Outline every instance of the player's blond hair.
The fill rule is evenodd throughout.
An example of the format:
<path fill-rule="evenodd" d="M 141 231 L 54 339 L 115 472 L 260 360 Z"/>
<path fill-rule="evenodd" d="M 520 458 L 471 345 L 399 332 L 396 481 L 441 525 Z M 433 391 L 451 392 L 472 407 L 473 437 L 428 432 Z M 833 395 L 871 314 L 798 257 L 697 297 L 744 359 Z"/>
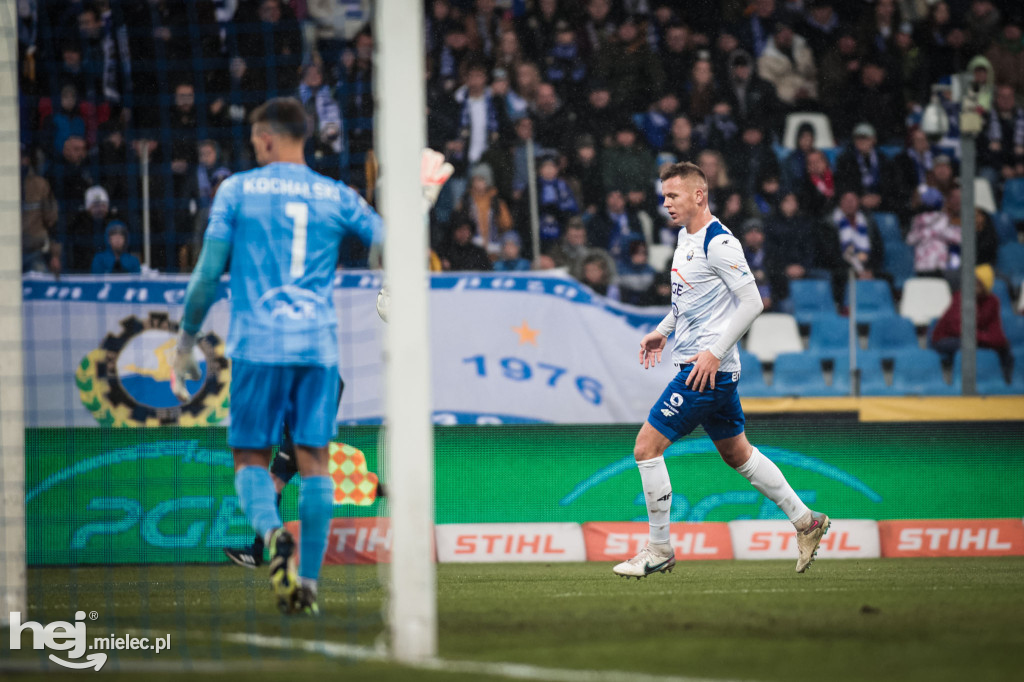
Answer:
<path fill-rule="evenodd" d="M 692 177 L 696 177 L 707 187 L 707 177 L 700 167 L 690 162 L 678 162 L 670 165 L 662 169 L 659 175 L 662 182 L 666 181 L 673 177 L 677 177 L 684 181 Z"/>

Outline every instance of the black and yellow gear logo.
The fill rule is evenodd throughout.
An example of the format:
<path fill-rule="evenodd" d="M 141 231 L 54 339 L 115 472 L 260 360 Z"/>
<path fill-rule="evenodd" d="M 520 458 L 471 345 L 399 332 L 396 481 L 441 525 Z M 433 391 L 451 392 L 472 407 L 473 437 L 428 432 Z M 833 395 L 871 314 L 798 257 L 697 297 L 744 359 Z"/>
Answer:
<path fill-rule="evenodd" d="M 182 405 L 175 399 L 169 401 L 170 356 L 179 325 L 170 320 L 166 312 L 151 312 L 146 320 L 133 315 L 122 320 L 120 334 L 108 333 L 98 348 L 90 352 L 83 358 L 76 371 L 75 378 L 82 402 L 102 426 L 120 427 L 165 426 L 169 425 L 196 426 L 214 425 L 223 420 L 229 413 L 230 362 L 226 356 L 224 342 L 212 332 L 199 338 L 196 345 L 205 358 L 206 372 L 200 388 L 194 392 L 190 402 Z M 140 367 L 125 362 L 121 352 L 148 336 L 154 336 L 163 342 L 148 349 L 146 353 L 149 366 Z"/>

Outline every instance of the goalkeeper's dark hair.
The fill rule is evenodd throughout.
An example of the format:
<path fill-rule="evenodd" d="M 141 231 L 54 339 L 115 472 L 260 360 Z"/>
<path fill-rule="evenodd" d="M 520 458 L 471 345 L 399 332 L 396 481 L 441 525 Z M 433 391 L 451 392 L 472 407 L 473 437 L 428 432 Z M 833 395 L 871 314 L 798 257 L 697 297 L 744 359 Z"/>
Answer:
<path fill-rule="evenodd" d="M 296 98 L 290 97 L 277 97 L 269 100 L 259 106 L 250 113 L 250 124 L 265 124 L 276 134 L 285 136 L 300 141 L 304 141 L 308 134 L 308 126 L 307 115 L 304 108 Z"/>

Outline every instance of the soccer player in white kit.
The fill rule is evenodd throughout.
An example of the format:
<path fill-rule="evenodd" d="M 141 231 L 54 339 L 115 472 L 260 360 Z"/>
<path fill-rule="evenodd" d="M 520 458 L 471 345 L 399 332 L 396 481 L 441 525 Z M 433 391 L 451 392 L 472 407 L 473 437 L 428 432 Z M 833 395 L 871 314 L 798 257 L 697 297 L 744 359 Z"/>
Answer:
<path fill-rule="evenodd" d="M 650 542 L 634 557 L 613 567 L 618 576 L 642 578 L 652 573 L 670 571 L 676 563 L 669 535 L 672 489 L 663 454 L 670 444 L 702 425 L 725 462 L 749 480 L 756 489 L 777 504 L 796 528 L 798 549 L 797 572 L 803 573 L 813 560 L 819 544 L 831 522 L 827 515 L 811 511 L 799 498 L 776 465 L 748 442 L 744 432 L 745 419 L 736 390 L 741 368 L 736 343 L 764 308 L 738 239 L 709 212 L 707 179 L 699 167 L 691 163 L 677 163 L 661 171 L 663 202 L 674 224 L 682 225 L 672 263 L 672 309 L 656 329 L 641 339 L 639 360 L 646 370 L 659 362 L 669 335 L 676 333 L 671 359 L 679 371 L 651 410 L 636 439 L 634 454 L 640 473 L 649 518 Z"/>

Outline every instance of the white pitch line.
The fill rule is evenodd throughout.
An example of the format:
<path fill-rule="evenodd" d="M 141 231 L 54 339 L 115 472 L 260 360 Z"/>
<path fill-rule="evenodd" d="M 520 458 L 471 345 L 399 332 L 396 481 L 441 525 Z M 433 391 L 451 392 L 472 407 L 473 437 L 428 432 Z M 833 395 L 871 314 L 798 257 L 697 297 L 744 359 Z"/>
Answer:
<path fill-rule="evenodd" d="M 484 662 L 433 658 L 415 664 L 401 663 L 405 667 L 434 671 L 493 676 L 524 680 L 546 680 L 550 682 L 620 682 L 625 679 L 635 682 L 742 682 L 723 678 L 703 678 L 679 676 L 663 676 L 621 671 L 578 670 L 540 667 L 531 665 L 502 662 Z M 274 637 L 254 634 L 238 633 L 224 636 L 227 641 L 268 648 L 283 649 L 296 649 L 321 654 L 328 657 L 383 662 L 394 662 L 383 649 L 333 642 Z"/>
<path fill-rule="evenodd" d="M 836 587 L 732 589 L 678 590 L 663 590 L 641 593 L 636 596 L 668 596 L 759 594 L 839 593 L 850 592 L 863 592 L 869 588 L 862 587 Z M 880 592 L 905 591 L 958 591 L 966 588 L 952 586 L 930 586 L 914 587 L 892 586 L 871 586 L 869 590 Z M 612 597 L 606 592 L 567 592 L 551 594 L 550 598 L 603 597 Z"/>

